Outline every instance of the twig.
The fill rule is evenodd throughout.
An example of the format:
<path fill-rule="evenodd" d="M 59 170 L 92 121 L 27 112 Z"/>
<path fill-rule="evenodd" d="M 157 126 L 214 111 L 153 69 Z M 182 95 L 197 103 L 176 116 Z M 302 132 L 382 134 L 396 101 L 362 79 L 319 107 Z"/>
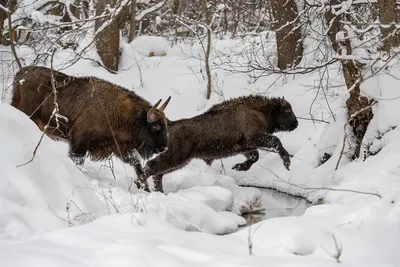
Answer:
<path fill-rule="evenodd" d="M 33 152 L 32 158 L 24 164 L 18 165 L 15 167 L 21 167 L 26 165 L 32 162 L 34 159 L 36 155 L 38 149 L 43 139 L 47 129 L 49 126 L 53 118 L 55 117 L 57 125 L 55 129 L 54 130 L 58 129 L 59 127 L 59 123 L 58 118 L 60 118 L 65 119 L 68 123 L 68 119 L 66 117 L 62 116 L 58 113 L 59 111 L 58 107 L 57 98 L 56 88 L 53 69 L 53 60 L 56 49 L 54 49 L 51 56 L 51 76 L 52 92 L 54 96 L 54 104 L 55 106 L 51 115 L 46 125 L 43 130 L 43 132 L 38 143 L 35 148 Z"/>
<path fill-rule="evenodd" d="M 336 254 L 332 254 L 324 247 L 322 247 L 325 251 L 326 252 L 332 257 L 336 259 L 337 263 L 340 263 L 340 258 L 342 254 L 343 248 L 341 244 L 338 244 L 337 240 L 334 234 L 332 232 L 331 234 L 335 244 Z"/>
<path fill-rule="evenodd" d="M 252 255 L 253 253 L 252 251 L 253 245 L 251 237 L 252 237 L 251 234 L 251 228 L 253 219 L 251 216 L 250 221 L 248 236 L 248 249 L 249 255 Z"/>
<path fill-rule="evenodd" d="M 0 9 L 1 9 L 7 13 L 8 13 L 8 14 L 12 12 L 6 7 L 1 4 L 0 5 Z"/>
<path fill-rule="evenodd" d="M 329 124 L 331 123 L 325 120 L 323 120 L 312 118 L 307 118 L 299 117 L 295 117 L 298 119 L 307 120 L 320 122 L 328 124 Z"/>
<path fill-rule="evenodd" d="M 8 22 L 9 26 L 10 42 L 11 49 L 14 56 L 19 69 L 23 68 L 22 67 L 22 65 L 17 55 L 15 47 L 14 40 L 15 33 L 12 27 L 11 12 L 7 12 Z"/>

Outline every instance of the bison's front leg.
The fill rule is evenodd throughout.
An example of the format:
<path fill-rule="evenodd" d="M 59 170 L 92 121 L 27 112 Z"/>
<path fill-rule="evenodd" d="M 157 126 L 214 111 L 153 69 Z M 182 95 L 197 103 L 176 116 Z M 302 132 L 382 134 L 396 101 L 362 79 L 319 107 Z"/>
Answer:
<path fill-rule="evenodd" d="M 153 176 L 154 190 L 157 191 L 164 193 L 163 188 L 162 182 L 163 174 L 158 174 L 160 175 L 155 175 Z"/>
<path fill-rule="evenodd" d="M 149 191 L 148 188 L 147 184 L 145 179 L 143 179 L 144 175 L 144 171 L 140 161 L 140 155 L 137 150 L 133 150 L 128 152 L 123 155 L 122 160 L 133 167 L 137 176 L 137 179 L 135 183 L 138 187 L 144 189 L 145 191 Z"/>
<path fill-rule="evenodd" d="M 266 149 L 271 150 L 278 153 L 283 161 L 285 168 L 289 170 L 290 163 L 290 156 L 289 154 L 283 146 L 279 138 L 273 135 L 267 134 L 263 134 L 265 135 L 260 135 L 254 138 L 252 143 L 257 147 L 262 149 L 262 148 Z"/>
<path fill-rule="evenodd" d="M 258 150 L 255 149 L 244 153 L 242 154 L 246 157 L 246 161 L 237 164 L 232 167 L 232 169 L 234 169 L 238 171 L 245 171 L 249 170 L 252 165 L 256 162 L 257 162 L 259 158 L 259 154 Z"/>
<path fill-rule="evenodd" d="M 181 168 L 188 163 L 187 157 L 181 156 L 183 155 L 178 156 L 170 150 L 169 150 L 151 160 L 146 163 L 145 168 L 145 175 L 146 179 L 153 176 L 154 186 L 156 191 L 163 192 L 162 181 L 162 177 L 166 174 Z"/>

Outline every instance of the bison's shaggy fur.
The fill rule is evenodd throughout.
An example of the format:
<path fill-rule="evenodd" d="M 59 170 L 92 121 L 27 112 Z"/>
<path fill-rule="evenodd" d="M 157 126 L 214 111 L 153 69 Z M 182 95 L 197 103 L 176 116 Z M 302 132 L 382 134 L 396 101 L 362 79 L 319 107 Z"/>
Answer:
<path fill-rule="evenodd" d="M 93 77 L 73 77 L 57 71 L 53 71 L 53 75 L 57 94 L 57 101 L 60 115 L 66 117 L 68 121 L 59 118 L 59 128 L 54 119 L 49 122 L 54 109 L 54 102 L 51 69 L 43 67 L 29 66 L 21 69 L 15 76 L 13 88 L 12 106 L 27 114 L 43 132 L 48 121 L 49 125 L 45 132 L 50 138 L 68 141 L 70 145 L 69 155 L 77 165 L 83 164 L 87 153 L 94 160 L 103 160 L 115 155 L 133 166 L 138 176 L 143 171 L 138 154 L 144 158 L 148 158 L 152 155 L 166 150 L 168 141 L 167 128 L 168 121 L 163 112 L 170 98 L 157 110 L 160 100 L 153 108 L 151 104 L 133 92 L 109 82 Z"/>
<path fill-rule="evenodd" d="M 213 106 L 207 112 L 192 118 L 169 122 L 169 134 L 168 151 L 147 162 L 145 169 L 145 179 L 154 176 L 155 189 L 162 191 L 162 175 L 181 168 L 194 158 L 201 159 L 210 165 L 213 160 L 242 154 L 246 157 L 246 161 L 237 164 L 232 168 L 239 171 L 246 171 L 259 159 L 258 149 L 267 149 L 276 151 L 282 159 L 286 168 L 289 169 L 290 163 L 290 157 L 278 138 L 271 134 L 281 131 L 291 131 L 297 128 L 298 122 L 289 102 L 282 98 L 269 98 L 261 96 L 251 95 L 252 96 L 241 97 L 229 100 Z"/>

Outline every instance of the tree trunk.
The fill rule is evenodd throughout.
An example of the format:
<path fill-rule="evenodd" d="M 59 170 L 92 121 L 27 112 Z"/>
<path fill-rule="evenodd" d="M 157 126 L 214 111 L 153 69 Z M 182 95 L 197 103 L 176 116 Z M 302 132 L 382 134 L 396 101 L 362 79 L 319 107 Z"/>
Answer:
<path fill-rule="evenodd" d="M 351 89 L 349 98 L 346 103 L 348 118 L 358 111 L 370 105 L 373 102 L 360 94 L 360 81 L 362 77 L 360 66 L 355 60 L 341 60 L 342 68 L 345 81 L 347 88 Z M 340 31 L 344 31 L 343 24 L 339 20 L 345 20 L 344 15 L 337 17 L 329 11 L 325 15 L 326 23 L 331 26 L 328 35 L 335 51 L 342 56 L 342 52 L 345 48 L 347 56 L 352 54 L 352 48 L 349 39 L 341 40 L 336 40 L 336 34 Z M 360 113 L 351 120 L 349 124 L 352 128 L 356 143 L 356 147 L 354 149 L 353 159 L 359 157 L 363 139 L 369 124 L 373 117 L 372 109 L 369 108 Z M 340 0 L 331 0 L 330 4 L 333 5 L 340 3 Z"/>
<path fill-rule="evenodd" d="M 380 22 L 385 25 L 388 25 L 393 23 L 397 23 L 400 21 L 399 16 L 398 9 L 396 4 L 396 0 L 379 0 L 378 3 Z M 400 34 L 398 30 L 393 24 L 391 27 L 381 27 L 382 39 L 383 43 L 379 50 L 382 50 L 388 52 L 392 49 L 390 48 L 399 47 L 400 45 Z"/>
<path fill-rule="evenodd" d="M 203 0 L 203 7 L 205 14 L 206 18 L 207 32 L 207 45 L 205 55 L 205 64 L 207 79 L 207 94 L 206 96 L 207 100 L 210 99 L 211 93 L 211 72 L 209 64 L 209 60 L 211 47 L 211 15 L 209 10 L 208 9 L 207 4 L 207 0 Z"/>
<path fill-rule="evenodd" d="M 114 18 L 105 18 L 107 19 L 96 20 L 95 24 L 95 28 L 96 32 L 102 27 L 103 23 L 107 23 L 110 19 L 112 22 L 99 32 L 96 37 L 96 47 L 99 55 L 104 65 L 109 71 L 114 72 L 118 71 L 119 59 L 119 48 L 120 36 L 119 29 L 118 20 Z M 112 7 L 114 7 L 116 3 L 116 0 L 109 1 L 105 0 L 98 0 L 96 6 L 96 16 L 102 15 L 105 10 L 106 5 L 108 4 Z"/>
<path fill-rule="evenodd" d="M 10 29 L 9 32 L 10 40 L 7 39 L 3 37 L 4 33 L 4 21 L 9 18 L 8 17 L 9 14 L 5 11 L 2 9 L 0 9 L 0 46 L 1 44 L 6 46 L 11 45 L 12 38 L 14 38 L 14 41 L 16 40 L 15 36 L 15 32 L 14 35 L 14 37 L 12 36 L 12 32 Z M 8 8 L 9 11 L 11 11 L 11 13 L 15 12 L 15 11 L 17 7 L 17 1 L 15 0 L 0 0 L 0 4 L 4 7 Z"/>
<path fill-rule="evenodd" d="M 1 44 L 8 45 L 8 43 L 6 39 L 4 37 L 3 39 L 4 22 L 7 17 L 7 14 L 4 10 L 0 9 L 0 46 Z M 1 4 L 3 2 L 1 1 L 0 1 Z"/>
<path fill-rule="evenodd" d="M 69 5 L 70 10 L 73 15 L 74 16 L 78 19 L 83 19 L 88 18 L 88 12 L 89 7 L 87 2 L 82 0 L 73 0 Z"/>
<path fill-rule="evenodd" d="M 130 15 L 130 27 L 129 38 L 129 42 L 131 42 L 133 41 L 135 37 L 136 21 L 136 0 L 132 0 L 131 2 Z"/>
<path fill-rule="evenodd" d="M 295 0 L 275 0 L 270 2 L 274 19 L 274 28 L 276 35 L 277 49 L 278 63 L 278 67 L 283 70 L 284 69 L 290 68 L 298 65 L 302 59 L 303 53 L 303 45 L 301 29 L 297 20 L 298 12 L 297 6 Z"/>

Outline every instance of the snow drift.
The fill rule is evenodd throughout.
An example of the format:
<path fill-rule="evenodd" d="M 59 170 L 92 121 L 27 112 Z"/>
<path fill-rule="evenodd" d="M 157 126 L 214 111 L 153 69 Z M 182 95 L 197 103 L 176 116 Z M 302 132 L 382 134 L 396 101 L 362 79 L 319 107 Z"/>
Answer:
<path fill-rule="evenodd" d="M 0 211 L 0 235 L 7 238 L 18 238 L 70 225 L 76 225 L 91 221 L 100 216 L 105 214 L 104 208 L 95 195 L 88 179 L 80 172 L 66 155 L 65 147 L 61 146 L 45 136 L 39 148 L 33 161 L 23 166 L 18 166 L 29 161 L 42 133 L 38 128 L 25 114 L 6 104 L 0 104 L 0 144 L 1 150 L 0 169 L 2 174 L 0 181 L 0 202 L 2 203 Z"/>

